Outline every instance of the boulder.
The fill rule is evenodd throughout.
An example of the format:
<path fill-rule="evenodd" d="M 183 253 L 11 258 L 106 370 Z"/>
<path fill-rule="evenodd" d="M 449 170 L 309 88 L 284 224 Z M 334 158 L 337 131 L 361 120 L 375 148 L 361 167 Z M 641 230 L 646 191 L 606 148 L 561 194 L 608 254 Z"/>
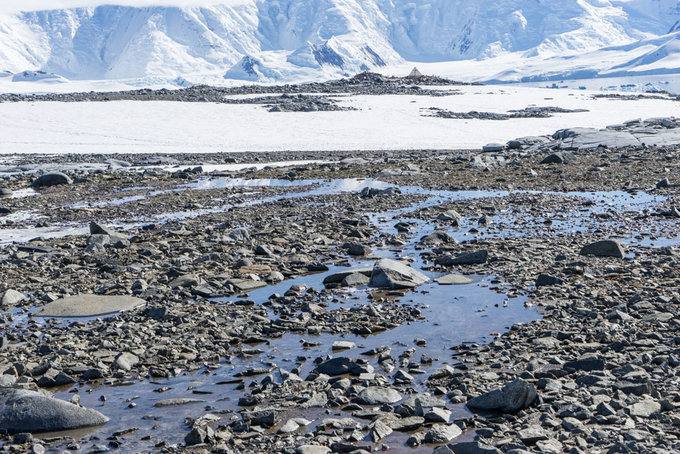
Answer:
<path fill-rule="evenodd" d="M 0 198 L 4 198 L 6 197 L 8 198 L 12 196 L 13 194 L 14 193 L 10 190 L 6 188 L 2 187 L 0 187 Z"/>
<path fill-rule="evenodd" d="M 457 242 L 453 236 L 448 233 L 444 231 L 436 231 L 428 235 L 422 237 L 420 241 L 422 245 L 428 245 L 451 244 L 456 244 Z"/>
<path fill-rule="evenodd" d="M 109 418 L 94 410 L 81 407 L 35 391 L 12 388 L 3 388 L 0 392 L 0 431 L 6 431 L 11 433 L 28 432 L 34 433 L 70 430 L 101 425 L 109 421 Z"/>
<path fill-rule="evenodd" d="M 350 372 L 352 368 L 357 364 L 348 358 L 344 357 L 337 357 L 339 358 L 334 358 L 321 363 L 315 368 L 316 372 L 332 376 L 342 375 Z"/>
<path fill-rule="evenodd" d="M 355 400 L 356 403 L 367 405 L 372 405 L 393 404 L 402 400 L 401 394 L 392 388 L 384 388 L 372 386 L 361 391 Z"/>
<path fill-rule="evenodd" d="M 500 389 L 495 390 L 474 398 L 468 401 L 467 405 L 470 409 L 486 411 L 500 411 L 504 413 L 515 413 L 532 405 L 537 400 L 537 393 L 534 385 L 521 379 L 516 379 Z"/>
<path fill-rule="evenodd" d="M 606 257 L 623 258 L 625 255 L 624 245 L 620 242 L 616 240 L 601 240 L 587 245 L 582 248 L 579 255 L 593 255 L 599 257 Z"/>
<path fill-rule="evenodd" d="M 374 266 L 371 276 L 370 285 L 374 287 L 380 288 L 401 289 L 414 288 L 428 281 L 428 277 L 418 271 L 407 265 L 390 259 L 380 259 Z"/>
<path fill-rule="evenodd" d="M 9 289 L 4 292 L 0 301 L 0 306 L 3 307 L 13 306 L 21 301 L 25 298 L 24 294 L 12 289 Z"/>
<path fill-rule="evenodd" d="M 72 179 L 66 175 L 60 172 L 51 172 L 43 175 L 34 180 L 30 185 L 35 188 L 49 187 L 59 185 L 69 185 L 73 183 Z"/>
<path fill-rule="evenodd" d="M 480 250 L 478 251 L 468 252 L 462 253 L 455 257 L 450 257 L 446 256 L 437 258 L 435 262 L 439 265 L 445 266 L 464 265 L 468 265 L 481 264 L 485 263 L 488 259 L 488 250 Z"/>
<path fill-rule="evenodd" d="M 141 306 L 145 304 L 145 300 L 129 296 L 115 296 L 101 295 L 83 294 L 61 298 L 38 309 L 35 313 L 36 316 L 45 317 L 91 317 L 116 313 L 133 309 Z"/>

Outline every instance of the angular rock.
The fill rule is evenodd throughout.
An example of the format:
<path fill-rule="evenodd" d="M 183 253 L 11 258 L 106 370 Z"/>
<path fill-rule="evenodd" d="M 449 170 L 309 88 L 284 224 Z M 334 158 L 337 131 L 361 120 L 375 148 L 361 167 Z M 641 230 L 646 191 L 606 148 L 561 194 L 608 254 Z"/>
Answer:
<path fill-rule="evenodd" d="M 69 430 L 101 425 L 109 421 L 109 418 L 94 410 L 81 407 L 65 401 L 59 400 L 35 391 L 12 388 L 3 388 L 0 393 L 0 429 L 11 433 L 26 432 L 34 433 Z"/>
<path fill-rule="evenodd" d="M 529 383 L 522 379 L 516 379 L 500 389 L 495 390 L 474 398 L 467 402 L 467 406 L 472 409 L 476 410 L 491 411 L 500 411 L 506 413 L 515 413 L 532 405 L 537 400 L 537 393 L 533 384 Z"/>
<path fill-rule="evenodd" d="M 0 306 L 4 307 L 13 306 L 21 301 L 25 298 L 24 294 L 12 289 L 9 289 L 4 292 L 2 297 L 0 300 Z"/>
<path fill-rule="evenodd" d="M 371 276 L 370 285 L 379 288 L 402 289 L 414 288 L 428 281 L 428 277 L 407 265 L 390 259 L 382 259 L 375 264 Z"/>
<path fill-rule="evenodd" d="M 599 257 L 607 257 L 624 258 L 625 254 L 624 244 L 616 240 L 601 240 L 587 245 L 582 248 L 579 255 L 593 255 Z"/>
<path fill-rule="evenodd" d="M 575 161 L 577 159 L 573 153 L 566 151 L 561 152 L 557 152 L 550 155 L 541 161 L 541 164 L 569 164 Z"/>
<path fill-rule="evenodd" d="M 462 430 L 455 424 L 447 425 L 449 424 L 436 424 L 429 430 L 424 439 L 426 443 L 433 443 L 435 444 L 446 443 L 456 438 L 462 434 Z"/>

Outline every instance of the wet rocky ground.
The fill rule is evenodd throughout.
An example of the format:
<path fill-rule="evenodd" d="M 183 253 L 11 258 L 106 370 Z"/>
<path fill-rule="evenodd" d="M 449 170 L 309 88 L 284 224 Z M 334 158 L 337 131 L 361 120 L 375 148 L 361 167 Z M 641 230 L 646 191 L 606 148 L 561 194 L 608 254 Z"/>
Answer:
<path fill-rule="evenodd" d="M 429 151 L 158 156 L 9 156 L 0 158 L 0 303 L 0 428 L 4 429 L 0 450 L 6 452 L 82 451 L 347 453 L 351 452 L 556 453 L 680 452 L 679 258 L 678 145 L 607 145 L 613 134 L 674 134 L 675 118 L 628 123 L 605 130 L 572 130 L 541 138 L 525 138 L 475 151 Z"/>

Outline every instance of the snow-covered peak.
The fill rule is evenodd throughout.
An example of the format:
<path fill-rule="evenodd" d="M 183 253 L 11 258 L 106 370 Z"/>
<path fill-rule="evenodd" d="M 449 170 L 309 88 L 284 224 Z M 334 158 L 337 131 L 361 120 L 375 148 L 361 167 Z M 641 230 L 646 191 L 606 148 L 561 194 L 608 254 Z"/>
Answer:
<path fill-rule="evenodd" d="M 227 0 L 115 0 L 99 7 L 96 0 L 23 0 L 21 13 L 0 7 L 0 69 L 17 73 L 28 70 L 59 74 L 70 79 L 135 79 L 143 82 L 180 80 L 187 81 L 207 75 L 264 81 L 321 78 L 352 74 L 358 71 L 412 62 L 436 62 L 489 59 L 511 54 L 526 58 L 548 58 L 574 56 L 614 46 L 621 46 L 658 37 L 672 29 L 680 16 L 678 0 Z M 49 5 L 62 5 L 59 9 L 35 10 Z M 671 52 L 675 47 L 666 45 L 666 51 Z"/>

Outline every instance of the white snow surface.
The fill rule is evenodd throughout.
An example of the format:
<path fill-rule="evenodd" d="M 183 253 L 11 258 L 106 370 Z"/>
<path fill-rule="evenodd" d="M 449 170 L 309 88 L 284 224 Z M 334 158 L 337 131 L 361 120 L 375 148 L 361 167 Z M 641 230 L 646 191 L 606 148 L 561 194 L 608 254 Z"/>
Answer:
<path fill-rule="evenodd" d="M 525 78 L 591 77 L 597 75 L 680 72 L 679 44 L 675 25 L 680 17 L 679 0 L 225 0 L 112 0 L 105 3 L 101 0 L 7 0 L 0 5 L 0 74 L 39 70 L 74 80 L 114 80 L 133 85 L 212 83 L 228 83 L 232 80 L 261 82 L 318 80 L 350 75 L 363 70 L 401 71 L 417 63 L 441 74 L 468 80 L 519 80 Z"/>
<path fill-rule="evenodd" d="M 165 152 L 174 153 L 317 150 L 321 151 L 413 149 L 451 149 L 478 148 L 490 142 L 503 142 L 522 136 L 551 134 L 559 129 L 579 126 L 602 127 L 642 117 L 678 116 L 678 103 L 669 99 L 647 99 L 628 101 L 591 98 L 594 92 L 494 85 L 457 87 L 463 94 L 443 97 L 415 96 L 353 96 L 341 99 L 341 104 L 360 108 L 354 111 L 270 113 L 260 105 L 134 101 L 68 103 L 53 102 L 0 104 L 0 154 L 31 153 L 121 153 Z M 458 112 L 476 111 L 505 112 L 511 109 L 522 109 L 531 105 L 589 109 L 589 112 L 557 114 L 551 118 L 498 121 L 444 119 L 422 116 L 428 108 L 437 107 Z"/>

